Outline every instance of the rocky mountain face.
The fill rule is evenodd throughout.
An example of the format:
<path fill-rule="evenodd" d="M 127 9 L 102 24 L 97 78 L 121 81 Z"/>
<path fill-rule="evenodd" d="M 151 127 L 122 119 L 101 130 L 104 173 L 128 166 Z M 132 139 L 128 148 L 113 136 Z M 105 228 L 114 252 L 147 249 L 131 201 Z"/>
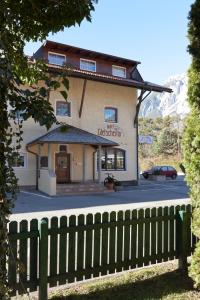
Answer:
<path fill-rule="evenodd" d="M 140 111 L 140 117 L 149 117 L 153 118 L 178 115 L 180 118 L 184 118 L 189 112 L 189 106 L 187 100 L 187 91 L 188 79 L 186 74 L 179 75 L 173 76 L 166 81 L 164 85 L 171 88 L 174 92 L 170 94 L 168 93 L 163 93 L 161 94 L 157 93 L 153 93 L 148 97 L 144 101 L 141 106 Z"/>

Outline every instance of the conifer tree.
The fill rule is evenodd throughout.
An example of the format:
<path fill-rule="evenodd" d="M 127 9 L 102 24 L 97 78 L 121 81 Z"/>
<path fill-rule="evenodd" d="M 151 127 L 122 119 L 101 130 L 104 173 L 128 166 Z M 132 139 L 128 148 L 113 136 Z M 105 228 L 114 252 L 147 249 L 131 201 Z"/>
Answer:
<path fill-rule="evenodd" d="M 192 63 L 189 72 L 189 77 L 188 98 L 191 110 L 190 114 L 187 120 L 184 136 L 183 149 L 184 147 L 184 163 L 186 170 L 186 179 L 191 191 L 190 193 L 193 209 L 193 224 L 192 226 L 193 232 L 200 240 L 200 0 L 196 0 L 192 6 L 189 15 L 189 26 L 188 30 L 189 44 L 188 50 L 192 57 Z M 193 280 L 196 287 L 200 288 L 200 242 L 198 242 L 194 253 L 192 257 L 192 262 L 189 271 L 189 275 Z"/>

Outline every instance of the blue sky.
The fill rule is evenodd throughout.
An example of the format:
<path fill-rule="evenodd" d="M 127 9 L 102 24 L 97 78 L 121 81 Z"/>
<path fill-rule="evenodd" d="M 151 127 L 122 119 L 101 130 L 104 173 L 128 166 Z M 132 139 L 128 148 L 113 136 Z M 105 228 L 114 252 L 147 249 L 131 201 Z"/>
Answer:
<path fill-rule="evenodd" d="M 111 54 L 141 61 L 140 70 L 144 79 L 158 83 L 163 83 L 169 76 L 185 72 L 190 64 L 190 58 L 187 52 L 187 25 L 188 21 L 187 17 L 191 4 L 195 1 L 189 0 L 170 0 L 166 1 L 160 0 L 126 0 L 122 1 L 118 0 L 99 0 L 99 4 L 95 5 L 96 9 L 92 14 L 92 23 L 84 21 L 80 27 L 75 27 L 65 30 L 54 35 L 49 35 L 48 39 L 84 48 Z M 40 45 L 40 43 L 28 43 L 25 48 L 25 53 L 31 55 Z"/>

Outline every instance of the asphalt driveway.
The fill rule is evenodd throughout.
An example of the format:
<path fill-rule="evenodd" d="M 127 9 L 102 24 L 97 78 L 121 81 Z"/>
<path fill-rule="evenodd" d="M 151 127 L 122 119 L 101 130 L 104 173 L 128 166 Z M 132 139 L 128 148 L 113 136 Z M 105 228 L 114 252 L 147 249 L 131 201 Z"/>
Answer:
<path fill-rule="evenodd" d="M 125 209 L 130 209 L 151 206 L 160 206 L 181 204 L 189 202 L 188 193 L 188 189 L 181 177 L 177 181 L 169 180 L 162 182 L 154 182 L 142 180 L 139 186 L 133 187 L 128 187 L 123 191 L 103 194 L 71 196 L 66 196 L 52 197 L 39 193 L 35 192 L 21 191 L 15 204 L 14 213 L 10 218 L 12 220 L 19 220 L 25 218 L 27 219 L 66 215 L 70 214 L 89 213 L 89 212 L 106 211 Z"/>

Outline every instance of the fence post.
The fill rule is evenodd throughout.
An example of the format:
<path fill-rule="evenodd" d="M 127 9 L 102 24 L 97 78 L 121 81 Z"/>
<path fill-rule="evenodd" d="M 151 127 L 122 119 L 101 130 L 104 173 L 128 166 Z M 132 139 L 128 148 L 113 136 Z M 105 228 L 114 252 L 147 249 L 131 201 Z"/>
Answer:
<path fill-rule="evenodd" d="M 40 223 L 39 234 L 39 300 L 46 300 L 48 299 L 47 284 L 47 280 L 48 260 L 48 223 L 47 219 L 42 219 Z"/>
<path fill-rule="evenodd" d="M 189 240 L 188 239 L 188 225 L 189 227 L 188 219 L 188 215 L 186 211 L 179 211 L 177 215 L 177 224 L 176 239 L 176 243 L 178 254 L 178 268 L 183 271 L 187 271 L 187 253 Z"/>

